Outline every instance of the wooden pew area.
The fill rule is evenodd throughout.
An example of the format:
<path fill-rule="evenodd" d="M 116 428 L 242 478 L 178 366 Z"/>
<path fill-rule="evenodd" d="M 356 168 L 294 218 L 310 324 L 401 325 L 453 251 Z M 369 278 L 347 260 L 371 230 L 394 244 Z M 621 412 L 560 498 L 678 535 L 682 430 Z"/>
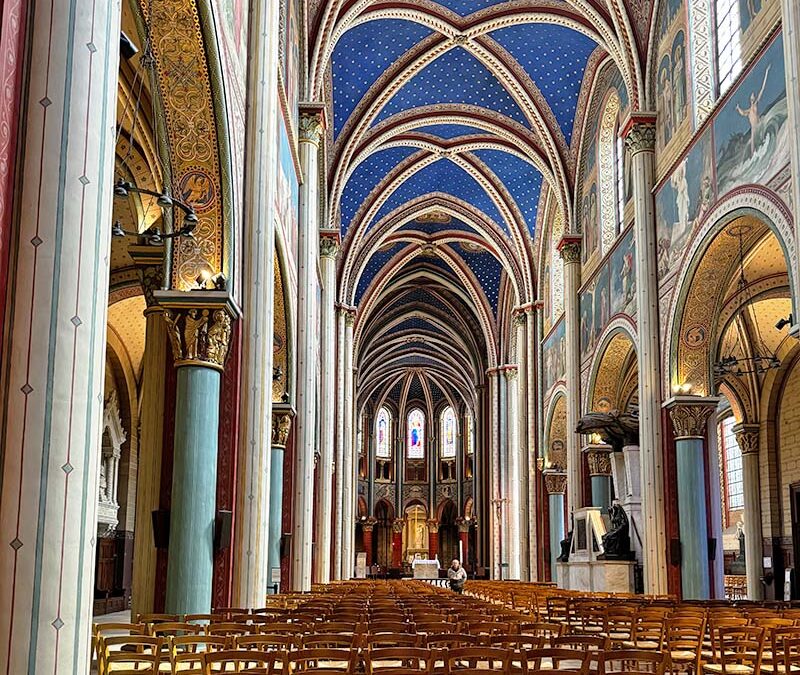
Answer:
<path fill-rule="evenodd" d="M 800 606 L 784 603 L 713 602 L 679 602 L 671 597 L 604 595 L 562 591 L 549 585 L 511 582 L 469 581 L 462 595 L 418 580 L 341 582 L 314 588 L 311 593 L 270 595 L 262 608 L 220 608 L 208 615 L 141 615 L 131 624 L 94 624 L 93 645 L 99 675 L 113 673 L 207 675 L 214 673 L 358 673 L 396 675 L 408 673 L 467 674 L 488 670 L 499 673 L 571 673 L 577 675 L 629 675 L 677 673 L 751 675 L 800 672 Z"/>

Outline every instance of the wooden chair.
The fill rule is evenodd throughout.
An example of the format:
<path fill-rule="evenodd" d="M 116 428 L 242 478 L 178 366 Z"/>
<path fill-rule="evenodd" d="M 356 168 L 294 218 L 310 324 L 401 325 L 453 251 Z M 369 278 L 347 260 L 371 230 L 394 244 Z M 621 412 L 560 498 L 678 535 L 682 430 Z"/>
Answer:
<path fill-rule="evenodd" d="M 766 628 L 765 648 L 762 654 L 761 672 L 765 675 L 772 673 L 777 673 L 784 674 L 792 671 L 786 671 L 784 667 L 785 657 L 784 653 L 786 641 L 800 640 L 800 627 L 796 626 L 783 626 L 770 629 Z"/>
<path fill-rule="evenodd" d="M 169 649 L 170 657 L 169 662 L 170 668 L 169 673 L 182 675 L 204 675 L 205 663 L 205 656 L 206 652 L 222 651 L 228 648 L 228 638 L 200 635 L 173 637 L 169 639 Z M 162 662 L 162 671 L 164 670 Z"/>
<path fill-rule="evenodd" d="M 450 633 L 439 635 L 429 635 L 424 637 L 425 646 L 437 649 L 449 649 L 467 646 L 476 646 L 478 643 L 478 637 L 474 635 L 458 633 Z"/>
<path fill-rule="evenodd" d="M 199 635 L 203 633 L 205 628 L 202 624 L 179 622 L 164 622 L 151 625 L 151 635 L 164 638 L 174 637 L 184 635 Z"/>
<path fill-rule="evenodd" d="M 271 635 L 260 634 L 256 635 L 247 635 L 235 636 L 233 639 L 233 646 L 237 649 L 254 649 L 260 651 L 266 651 L 270 652 L 275 651 L 289 652 L 297 648 L 298 644 L 298 640 L 295 636 L 287 635 Z"/>
<path fill-rule="evenodd" d="M 429 649 L 421 647 L 387 647 L 389 648 L 368 649 L 365 653 L 365 666 L 367 675 L 409 675 L 413 673 L 432 673 L 435 661 L 433 652 Z"/>
<path fill-rule="evenodd" d="M 255 668 L 266 668 L 268 672 L 276 672 L 276 666 L 285 667 L 285 655 L 281 652 L 267 652 L 236 650 L 227 650 L 204 654 L 204 675 L 213 675 L 217 673 L 226 673 L 231 672 L 240 673 L 244 670 Z"/>
<path fill-rule="evenodd" d="M 525 651 L 522 656 L 525 672 L 529 674 L 551 673 L 555 672 L 574 675 L 589 675 L 590 654 L 588 650 L 579 649 L 555 648 L 545 648 Z"/>
<path fill-rule="evenodd" d="M 765 629 L 761 627 L 749 626 L 731 626 L 729 627 L 720 627 L 716 635 L 716 652 L 713 662 L 703 664 L 702 672 L 709 675 L 759 675 L 765 636 Z"/>
<path fill-rule="evenodd" d="M 310 649 L 306 650 L 299 650 L 289 654 L 288 659 L 288 667 L 291 672 L 300 672 L 312 675 L 319 673 L 351 673 L 355 672 L 358 654 L 357 650 L 343 649 Z"/>
<path fill-rule="evenodd" d="M 702 651 L 705 632 L 705 615 L 701 616 L 686 616 L 669 618 L 665 624 L 664 643 L 664 649 L 669 655 L 672 666 L 672 671 L 688 671 L 699 674 L 702 661 Z"/>
<path fill-rule="evenodd" d="M 611 641 L 612 646 L 633 641 L 634 624 L 636 613 L 636 607 L 628 605 L 618 605 L 607 608 L 603 614 L 603 625 L 602 634 L 606 635 Z"/>
<path fill-rule="evenodd" d="M 259 632 L 258 627 L 252 627 L 246 624 L 224 622 L 224 623 L 209 624 L 209 625 L 205 627 L 205 634 L 209 635 L 233 637 L 235 636 L 248 634 L 252 632 L 255 633 Z"/>
<path fill-rule="evenodd" d="M 108 622 L 106 623 L 95 623 L 92 627 L 92 636 L 91 640 L 92 656 L 99 658 L 98 649 L 98 642 L 100 638 L 115 635 L 142 635 L 146 633 L 146 628 L 144 624 L 125 623 L 118 623 Z"/>
<path fill-rule="evenodd" d="M 160 655 L 158 652 L 154 653 L 135 653 L 123 651 L 115 651 L 105 657 L 105 673 L 116 675 L 158 675 Z"/>
<path fill-rule="evenodd" d="M 782 670 L 772 672 L 777 672 L 783 675 L 788 675 L 792 673 L 800 673 L 800 639 L 792 638 L 783 640 L 783 648 L 782 653 L 783 657 L 782 666 Z"/>
<path fill-rule="evenodd" d="M 610 650 L 604 653 L 602 666 L 604 675 L 663 675 L 669 662 L 666 654 L 660 651 L 644 650 Z"/>
<path fill-rule="evenodd" d="M 720 651 L 720 640 L 719 636 L 721 631 L 726 630 L 730 628 L 746 626 L 749 622 L 747 618 L 739 616 L 719 616 L 715 615 L 708 619 L 707 630 L 710 639 L 704 643 L 703 656 L 705 660 L 716 660 Z"/>
<path fill-rule="evenodd" d="M 482 646 L 484 647 L 461 647 L 448 650 L 445 655 L 446 668 L 448 673 L 458 672 L 459 675 L 485 675 L 487 670 L 508 675 L 510 671 L 510 662 L 514 651 L 502 648 Z"/>
<path fill-rule="evenodd" d="M 302 650 L 313 649 L 329 649 L 340 648 L 351 649 L 359 647 L 359 636 L 352 634 L 329 633 L 325 634 L 305 635 L 301 637 L 300 645 Z"/>
<path fill-rule="evenodd" d="M 98 675 L 106 675 L 110 672 L 108 668 L 109 659 L 118 653 L 142 655 L 159 656 L 164 642 L 162 638 L 144 635 L 129 635 L 125 636 L 113 635 L 98 638 Z"/>

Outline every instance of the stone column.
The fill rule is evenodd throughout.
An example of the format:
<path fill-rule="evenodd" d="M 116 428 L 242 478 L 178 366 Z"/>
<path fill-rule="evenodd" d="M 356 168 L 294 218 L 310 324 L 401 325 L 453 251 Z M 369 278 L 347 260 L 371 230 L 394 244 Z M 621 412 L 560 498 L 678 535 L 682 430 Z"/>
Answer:
<path fill-rule="evenodd" d="M 552 581 L 557 582 L 556 559 L 560 554 L 560 542 L 566 537 L 564 516 L 565 506 L 564 501 L 568 480 L 567 473 L 551 469 L 544 469 L 545 488 L 549 495 L 548 499 L 550 546 L 550 560 Z"/>
<path fill-rule="evenodd" d="M 4 352 L 4 427 L 1 432 L 2 488 L 0 495 L 0 671 L 6 673 L 61 673 L 88 672 L 100 449 L 115 139 L 120 18 L 120 4 L 76 0 L 68 7 L 24 3 L 28 32 L 20 118 L 14 218 L 8 285 L 14 294 L 7 307 Z"/>
<path fill-rule="evenodd" d="M 300 187 L 298 249 L 298 321 L 297 358 L 297 408 L 295 456 L 295 472 L 293 504 L 294 510 L 292 544 L 292 589 L 298 591 L 311 591 L 311 568 L 314 468 L 314 456 L 316 439 L 317 377 L 317 347 L 319 327 L 317 319 L 317 278 L 319 211 L 319 182 L 318 159 L 323 127 L 321 111 L 316 107 L 309 106 L 301 111 L 299 127 L 299 154 L 304 180 Z"/>
<path fill-rule="evenodd" d="M 529 475 L 530 565 L 532 582 L 542 580 L 543 561 L 539 550 L 543 542 L 540 538 L 540 527 L 544 526 L 540 515 L 539 490 L 540 486 L 539 477 L 539 459 L 543 455 L 544 433 L 544 425 L 539 422 L 539 416 L 544 408 L 543 375 L 542 351 L 540 347 L 543 331 L 543 316 L 544 302 L 536 301 L 526 313 L 528 322 L 529 352 L 534 354 L 528 360 L 529 386 L 533 388 L 535 395 L 529 395 L 529 432 L 528 459 Z"/>
<path fill-rule="evenodd" d="M 164 366 L 166 362 L 167 344 L 166 327 L 153 295 L 163 284 L 164 245 L 158 246 L 129 246 L 128 252 L 137 268 L 147 306 L 145 313 L 145 346 L 142 362 L 140 429 L 135 521 L 137 525 L 133 545 L 133 560 L 131 606 L 131 616 L 154 612 L 154 597 L 156 566 L 156 553 L 151 513 L 159 508 L 165 398 L 165 379 Z"/>
<path fill-rule="evenodd" d="M 592 443 L 583 449 L 587 456 L 591 484 L 592 506 L 600 508 L 603 513 L 608 513 L 611 503 L 612 488 L 611 481 L 612 472 L 611 461 L 612 449 L 609 445 Z"/>
<path fill-rule="evenodd" d="M 661 373 L 659 337 L 661 333 L 658 312 L 657 246 L 653 190 L 655 178 L 655 116 L 641 115 L 628 120 L 624 134 L 627 148 L 631 156 L 630 167 L 635 205 L 634 228 L 636 244 L 636 284 L 638 336 L 639 409 L 643 535 L 644 592 L 651 594 L 663 594 L 667 592 L 667 569 L 665 531 L 666 533 L 663 469 L 663 454 L 661 430 Z"/>
<path fill-rule="evenodd" d="M 580 363 L 579 292 L 581 271 L 581 236 L 565 235 L 557 246 L 564 263 L 564 299 L 565 321 L 566 379 L 569 385 L 566 398 L 567 418 L 567 505 L 570 513 L 582 506 L 582 470 L 580 436 L 575 432 L 580 416 L 581 399 L 580 384 Z"/>
<path fill-rule="evenodd" d="M 489 414 L 487 439 L 489 444 L 488 451 L 488 487 L 487 504 L 489 520 L 488 534 L 489 538 L 488 562 L 491 572 L 491 578 L 500 579 L 501 549 L 501 529 L 503 525 L 500 477 L 501 455 L 499 439 L 499 397 L 500 379 L 498 369 L 494 368 L 487 372 L 489 387 Z"/>
<path fill-rule="evenodd" d="M 214 527 L 216 515 L 216 479 L 221 375 L 230 337 L 232 320 L 238 316 L 238 310 L 231 304 L 226 291 L 155 291 L 155 297 L 162 307 L 177 372 L 170 527 L 165 611 L 169 613 L 208 613 L 211 608 Z"/>
<path fill-rule="evenodd" d="M 745 553 L 747 584 L 747 600 L 763 600 L 763 587 L 760 580 L 764 573 L 763 566 L 763 554 L 759 459 L 759 425 L 740 424 L 733 427 L 737 442 L 742 454 L 744 498 L 744 515 Z"/>
<path fill-rule="evenodd" d="M 535 356 L 529 346 L 534 334 L 528 327 L 529 319 L 525 309 L 521 309 L 515 318 L 517 337 L 518 377 L 517 390 L 518 394 L 518 417 L 517 468 L 519 501 L 517 509 L 519 513 L 518 534 L 520 543 L 519 552 L 519 578 L 524 581 L 531 580 L 530 500 L 530 478 L 536 475 L 531 472 L 530 449 L 536 445 L 533 439 L 534 428 L 529 419 L 532 409 L 530 402 L 534 397 L 533 369 L 528 365 Z"/>
<path fill-rule="evenodd" d="M 378 521 L 373 517 L 369 517 L 362 525 L 364 546 L 366 551 L 366 563 L 368 568 L 372 566 L 374 562 L 373 553 L 373 535 L 374 527 Z"/>
<path fill-rule="evenodd" d="M 336 357 L 336 324 L 335 305 L 336 283 L 336 258 L 339 248 L 338 239 L 334 236 L 320 237 L 320 264 L 322 280 L 321 319 L 321 327 L 319 339 L 321 366 L 321 389 L 320 402 L 322 410 L 320 456 L 319 491 L 317 503 L 316 534 L 316 583 L 329 583 L 331 576 L 331 533 L 333 500 L 332 496 L 335 447 Z"/>
<path fill-rule="evenodd" d="M 464 518 L 458 518 L 456 522 L 458 529 L 461 546 L 461 561 L 460 561 L 467 571 L 471 571 L 469 563 L 469 534 L 471 522 Z M 443 565 L 447 565 L 448 561 L 443 561 Z"/>
<path fill-rule="evenodd" d="M 429 545 L 428 558 L 432 560 L 439 554 L 439 522 L 435 519 L 428 519 L 427 521 L 429 536 Z"/>
<path fill-rule="evenodd" d="M 287 443 L 291 430 L 294 412 L 288 404 L 273 404 L 272 409 L 271 455 L 268 527 L 267 560 L 268 573 L 267 584 L 268 590 L 274 590 L 274 584 L 278 585 L 277 592 L 280 592 L 281 566 L 281 548 L 283 517 L 283 500 L 284 488 L 283 475 L 285 451 Z"/>
<path fill-rule="evenodd" d="M 792 202 L 796 205 L 800 204 L 800 46 L 800 4 L 795 0 L 781 0 L 782 12 L 782 30 L 789 128 L 792 132 L 788 134 L 793 169 L 792 174 Z M 795 323 L 790 329 L 791 334 L 800 338 L 800 308 L 795 307 L 794 315 Z M 800 242 L 800 218 L 795 218 L 796 236 Z M 796 292 L 800 296 L 800 279 L 795 278 Z"/>
<path fill-rule="evenodd" d="M 507 523 L 504 562 L 508 563 L 506 579 L 520 579 L 521 551 L 522 547 L 521 536 L 521 526 L 522 492 L 520 488 L 520 457 L 521 453 L 519 428 L 520 405 L 518 368 L 508 366 L 504 371 L 506 383 L 507 396 L 506 412 L 504 416 L 504 423 L 508 431 L 505 473 L 507 490 L 504 496 Z"/>
<path fill-rule="evenodd" d="M 343 500 L 341 505 L 342 511 L 342 579 L 349 579 L 353 576 L 354 558 L 352 546 L 355 521 L 354 517 L 356 496 L 355 491 L 357 486 L 354 481 L 357 464 L 356 458 L 354 420 L 354 401 L 353 397 L 354 385 L 353 360 L 353 330 L 355 314 L 352 310 L 347 310 L 344 319 L 345 326 L 344 337 L 344 372 L 343 423 L 342 434 L 344 438 L 343 455 Z"/>
<path fill-rule="evenodd" d="M 335 448 L 336 452 L 335 463 L 334 506 L 335 510 L 334 521 L 333 572 L 333 580 L 342 580 L 343 525 L 344 505 L 344 448 L 345 442 L 343 434 L 339 432 L 344 429 L 345 355 L 345 311 L 339 307 L 337 314 L 337 380 L 336 403 L 336 429 Z"/>
<path fill-rule="evenodd" d="M 236 607 L 263 607 L 270 576 L 268 558 L 269 522 L 271 499 L 271 410 L 273 377 L 274 271 L 274 199 L 277 183 L 277 152 L 274 141 L 277 131 L 277 94 L 278 32 L 274 27 L 278 19 L 278 9 L 268 0 L 252 2 L 251 14 L 245 168 L 245 200 L 241 270 L 242 305 L 246 310 L 242 320 L 239 448 L 237 460 L 232 599 Z M 282 481 L 282 466 L 278 479 Z"/>
<path fill-rule="evenodd" d="M 710 593 L 705 458 L 705 442 L 708 419 L 715 410 L 719 402 L 718 398 L 694 396 L 675 396 L 663 404 L 668 410 L 674 426 L 677 473 L 679 528 L 681 544 L 681 571 L 683 599 L 710 599 Z"/>
<path fill-rule="evenodd" d="M 393 521 L 392 526 L 392 568 L 397 569 L 401 567 L 402 563 L 402 534 L 404 525 L 404 521 L 401 517 Z"/>

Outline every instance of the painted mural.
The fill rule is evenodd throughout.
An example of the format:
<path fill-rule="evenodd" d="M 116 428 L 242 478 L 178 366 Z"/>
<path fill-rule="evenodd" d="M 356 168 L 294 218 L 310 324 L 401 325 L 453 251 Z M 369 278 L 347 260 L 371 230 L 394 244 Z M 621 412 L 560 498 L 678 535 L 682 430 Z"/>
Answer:
<path fill-rule="evenodd" d="M 702 218 L 714 202 L 716 197 L 713 170 L 713 157 L 710 134 L 707 130 L 699 138 L 688 154 L 679 163 L 656 197 L 657 242 L 658 270 L 659 278 L 663 278 L 675 270 L 685 248 L 695 222 Z"/>
<path fill-rule="evenodd" d="M 715 147 L 719 193 L 724 194 L 741 185 L 748 183 L 765 183 L 789 162 L 789 150 L 790 144 L 782 41 L 780 37 L 772 43 L 763 56 L 748 74 L 714 120 Z"/>
<path fill-rule="evenodd" d="M 580 340 L 582 361 L 591 356 L 603 332 L 614 317 L 621 314 L 635 317 L 636 311 L 635 253 L 635 244 L 632 227 L 617 240 L 613 249 L 584 290 L 580 293 Z"/>
<path fill-rule="evenodd" d="M 565 379 L 566 366 L 565 322 L 562 318 L 544 342 L 542 348 L 544 389 L 545 393 L 549 392 L 558 381 Z"/>
<path fill-rule="evenodd" d="M 301 63 L 300 59 L 301 47 L 301 6 L 299 0 L 281 0 L 281 15 L 283 42 L 280 47 L 281 69 L 281 74 L 284 85 L 288 107 L 292 114 L 292 123 L 297 126 L 297 113 L 300 94 L 299 89 L 301 78 Z"/>
<path fill-rule="evenodd" d="M 299 200 L 299 184 L 286 123 L 283 116 L 279 114 L 277 143 L 278 149 L 278 161 L 277 184 L 275 203 L 277 226 L 281 233 L 286 249 L 285 254 L 289 265 L 294 265 L 297 255 L 298 218 Z M 296 288 L 296 270 L 292 267 L 286 271 L 289 278 L 287 282 L 289 288 Z"/>
<path fill-rule="evenodd" d="M 700 222 L 716 201 L 735 188 L 754 183 L 767 184 L 789 163 L 789 137 L 782 40 L 779 34 L 714 117 L 712 127 L 704 130 L 659 188 L 656 197 L 656 210 L 659 278 L 663 280 L 675 273 L 696 225 Z"/>
<path fill-rule="evenodd" d="M 686 9 L 681 0 L 669 0 L 662 4 L 658 26 L 658 67 L 656 81 L 656 107 L 659 118 L 659 133 L 657 139 L 657 147 L 664 148 L 669 144 L 690 115 L 690 100 L 688 88 L 688 66 L 686 34 L 687 17 Z"/>

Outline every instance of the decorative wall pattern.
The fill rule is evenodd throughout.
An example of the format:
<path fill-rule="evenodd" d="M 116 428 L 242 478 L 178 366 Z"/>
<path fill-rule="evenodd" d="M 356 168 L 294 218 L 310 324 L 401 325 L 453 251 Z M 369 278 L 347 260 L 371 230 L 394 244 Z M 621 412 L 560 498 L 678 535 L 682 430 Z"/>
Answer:
<path fill-rule="evenodd" d="M 543 366 L 544 392 L 546 396 L 557 382 L 564 379 L 566 366 L 565 322 L 562 318 L 551 332 L 542 345 L 542 360 Z"/>

